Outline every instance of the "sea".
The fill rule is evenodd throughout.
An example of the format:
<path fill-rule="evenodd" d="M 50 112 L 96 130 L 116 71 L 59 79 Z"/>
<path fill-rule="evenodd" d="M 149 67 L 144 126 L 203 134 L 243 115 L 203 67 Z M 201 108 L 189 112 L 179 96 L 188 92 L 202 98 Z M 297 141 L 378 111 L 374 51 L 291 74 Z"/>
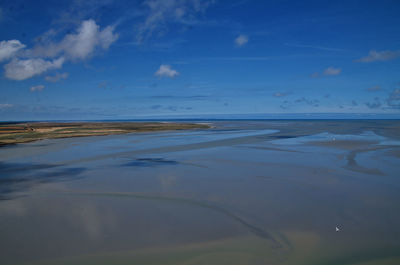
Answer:
<path fill-rule="evenodd" d="M 28 143 L 0 147 L 0 265 L 28 264 L 111 264 L 115 265 L 136 264 L 214 264 L 341 265 L 400 264 L 400 120 L 197 120 L 185 122 L 208 123 L 209 129 L 155 132 L 44 140 Z"/>

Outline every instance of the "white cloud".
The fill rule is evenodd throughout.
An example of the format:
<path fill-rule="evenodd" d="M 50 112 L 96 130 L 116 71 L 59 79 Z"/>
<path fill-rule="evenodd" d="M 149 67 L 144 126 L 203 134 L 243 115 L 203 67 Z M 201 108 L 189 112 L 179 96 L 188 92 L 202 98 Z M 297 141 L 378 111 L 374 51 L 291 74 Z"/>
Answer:
<path fill-rule="evenodd" d="M 322 75 L 327 76 L 333 76 L 338 75 L 340 74 L 342 70 L 341 68 L 329 67 L 323 71 L 322 74 L 318 72 L 315 72 L 309 76 L 312 78 L 318 78 Z"/>
<path fill-rule="evenodd" d="M 42 57 L 55 57 L 61 55 L 70 60 L 82 60 L 92 56 L 95 50 L 99 47 L 105 50 L 109 48 L 110 45 L 118 39 L 118 34 L 114 33 L 114 27 L 108 26 L 101 31 L 100 28 L 92 19 L 83 21 L 77 31 L 77 32 L 67 35 L 58 43 L 54 43 L 50 41 L 46 43 L 37 46 L 31 51 L 32 55 Z"/>
<path fill-rule="evenodd" d="M 56 73 L 55 75 L 51 76 L 46 76 L 45 79 L 46 81 L 51 82 L 57 82 L 63 79 L 67 79 L 69 75 L 67 72 L 63 72 L 65 73 Z"/>
<path fill-rule="evenodd" d="M 64 51 L 68 58 L 75 60 L 76 59 L 84 59 L 92 55 L 96 47 L 100 46 L 100 47 L 104 49 L 108 49 L 113 42 L 117 40 L 118 35 L 113 33 L 113 27 L 108 26 L 103 31 L 99 30 L 99 26 L 92 20 L 87 20 L 82 22 L 82 23 L 76 34 L 70 34 L 66 36 L 60 44 L 60 48 Z"/>
<path fill-rule="evenodd" d="M 51 41 L 55 34 L 49 34 L 42 43 L 29 50 L 25 49 L 25 45 L 21 44 L 18 40 L 4 41 L 0 42 L 0 60 L 11 59 L 13 60 L 5 65 L 5 76 L 10 79 L 17 80 L 22 80 L 27 79 L 53 69 L 57 69 L 61 68 L 64 62 L 68 60 L 74 61 L 83 60 L 92 56 L 97 49 L 107 50 L 110 45 L 118 39 L 118 34 L 114 33 L 114 27 L 108 26 L 101 30 L 94 20 L 84 20 L 75 33 L 67 34 L 59 43 Z M 50 77 L 46 78 L 47 81 L 53 82 L 55 80 L 64 79 L 68 76 L 59 75 L 54 78 Z M 58 58 L 53 60 L 47 60 L 44 58 Z M 16 53 L 22 49 L 21 55 Z M 19 58 L 24 55 L 23 59 Z"/>
<path fill-rule="evenodd" d="M 101 31 L 99 31 L 99 35 L 98 37 L 99 41 L 99 45 L 105 50 L 108 49 L 111 44 L 117 40 L 119 36 L 118 34 L 113 32 L 115 28 L 112 26 L 107 26 L 106 28 Z"/>
<path fill-rule="evenodd" d="M 0 62 L 11 58 L 20 50 L 26 47 L 24 46 L 26 45 L 22 44 L 19 40 L 9 40 L 7 41 L 1 41 L 0 44 Z"/>
<path fill-rule="evenodd" d="M 30 89 L 31 92 L 40 91 L 41 91 L 46 87 L 43 85 L 39 85 L 35 86 L 32 86 Z"/>
<path fill-rule="evenodd" d="M 204 12 L 213 1 L 187 0 L 147 0 L 143 3 L 147 8 L 147 12 L 145 20 L 138 28 L 137 38 L 138 42 L 142 42 L 145 39 L 151 37 L 154 33 L 166 31 L 168 23 L 182 24 L 186 25 L 195 23 L 195 17 L 197 13 Z"/>
<path fill-rule="evenodd" d="M 388 100 L 387 98 L 387 103 L 390 107 L 398 109 L 400 109 L 400 89 L 394 89 L 389 95 Z"/>
<path fill-rule="evenodd" d="M 345 51 L 344 49 L 328 47 L 315 45 L 308 45 L 300 44 L 288 43 L 284 43 L 285 46 L 301 48 L 308 48 L 321 50 L 330 51 Z"/>
<path fill-rule="evenodd" d="M 398 57 L 400 57 L 400 50 L 394 51 L 387 50 L 385 51 L 381 51 L 371 50 L 368 55 L 357 60 L 355 61 L 358 62 L 366 62 L 364 63 L 379 61 L 387 61 L 392 60 Z"/>
<path fill-rule="evenodd" d="M 10 108 L 14 106 L 13 104 L 3 103 L 1 103 L 0 106 L 0 110 L 3 109 Z"/>
<path fill-rule="evenodd" d="M 373 92 L 382 90 L 382 87 L 378 85 L 376 86 L 375 86 L 367 88 L 367 91 Z"/>
<path fill-rule="evenodd" d="M 366 102 L 365 104 L 368 108 L 373 109 L 377 109 L 382 107 L 382 104 L 380 98 L 376 97 L 375 96 L 374 101 L 370 102 Z"/>
<path fill-rule="evenodd" d="M 12 104 L 4 103 L 0 103 L 0 111 L 7 109 L 9 109 L 15 106 Z"/>
<path fill-rule="evenodd" d="M 74 59 L 83 59 L 92 54 L 96 45 L 98 41 L 98 26 L 93 20 L 89 20 L 83 22 L 78 30 L 77 34 L 68 34 L 63 40 L 60 45 L 60 48 L 67 54 L 69 58 Z"/>
<path fill-rule="evenodd" d="M 321 75 L 320 74 L 319 72 L 315 72 L 309 76 L 311 76 L 311 78 L 317 78 Z"/>
<path fill-rule="evenodd" d="M 5 70 L 5 76 L 10 79 L 17 80 L 24 80 L 52 69 L 57 69 L 61 68 L 64 62 L 64 57 L 59 58 L 51 61 L 44 60 L 40 58 L 36 59 L 17 59 L 15 58 L 10 62 L 4 66 Z"/>
<path fill-rule="evenodd" d="M 341 72 L 342 71 L 341 68 L 328 67 L 328 68 L 324 70 L 323 74 L 326 75 L 332 76 L 335 75 L 339 75 Z"/>
<path fill-rule="evenodd" d="M 177 70 L 172 69 L 170 65 L 161 65 L 157 71 L 155 73 L 156 76 L 161 77 L 166 77 L 173 78 L 179 75 L 179 72 L 175 71 Z"/>
<path fill-rule="evenodd" d="M 289 95 L 289 93 L 285 93 L 277 92 L 272 95 L 275 97 L 284 97 L 288 95 Z"/>
<path fill-rule="evenodd" d="M 244 35 L 242 34 L 238 36 L 235 40 L 236 41 L 234 41 L 237 46 L 240 47 L 245 46 L 243 45 L 247 44 L 248 40 L 249 40 L 247 35 Z"/>

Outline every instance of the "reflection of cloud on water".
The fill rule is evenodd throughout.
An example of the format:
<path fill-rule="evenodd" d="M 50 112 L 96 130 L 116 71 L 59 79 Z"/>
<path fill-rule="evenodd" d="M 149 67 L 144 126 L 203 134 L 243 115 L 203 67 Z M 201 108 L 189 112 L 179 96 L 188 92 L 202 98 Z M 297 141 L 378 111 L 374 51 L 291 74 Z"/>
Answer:
<path fill-rule="evenodd" d="M 9 200 L 1 202 L 0 207 L 0 211 L 2 214 L 9 215 L 17 217 L 22 217 L 27 215 L 28 209 L 24 203 L 20 201 L 16 200 Z"/>
<path fill-rule="evenodd" d="M 158 177 L 159 180 L 162 188 L 164 189 L 162 190 L 168 190 L 175 186 L 177 181 L 177 177 L 173 175 L 162 175 Z"/>
<path fill-rule="evenodd" d="M 45 202 L 41 201 L 41 198 L 36 197 L 33 201 L 32 198 L 22 198 L 11 200 L 2 201 L 0 204 L 0 213 L 2 218 L 22 218 L 23 222 L 30 222 L 32 216 L 40 215 L 42 218 L 41 222 L 47 223 L 52 226 L 55 219 L 56 220 L 63 220 L 65 225 L 74 227 L 86 234 L 90 239 L 97 240 L 101 238 L 104 234 L 104 231 L 110 231 L 110 228 L 117 228 L 117 221 L 114 214 L 111 209 L 101 208 L 95 203 L 87 201 L 81 200 L 77 203 L 74 203 L 69 200 L 50 199 L 47 197 Z"/>
<path fill-rule="evenodd" d="M 64 167 L 60 165 L 50 164 L 19 163 L 18 163 L 0 162 L 0 200 L 10 199 L 16 196 L 16 193 L 28 190 L 34 186 L 45 183 L 60 181 L 65 181 L 75 179 L 86 169 L 82 167 Z"/>
<path fill-rule="evenodd" d="M 68 219 L 73 223 L 75 223 L 81 226 L 83 231 L 85 231 L 88 236 L 93 239 L 100 239 L 103 235 L 105 231 L 109 230 L 105 228 L 116 227 L 116 220 L 114 216 L 111 212 L 105 212 L 104 209 L 100 210 L 92 203 L 86 202 L 80 202 L 76 207 L 72 207 L 70 212 L 68 212 Z"/>
<path fill-rule="evenodd" d="M 167 160 L 163 158 L 139 158 L 124 164 L 123 165 L 123 166 L 140 167 L 150 167 L 164 165 L 177 165 L 178 163 L 177 161 L 171 160 Z"/>

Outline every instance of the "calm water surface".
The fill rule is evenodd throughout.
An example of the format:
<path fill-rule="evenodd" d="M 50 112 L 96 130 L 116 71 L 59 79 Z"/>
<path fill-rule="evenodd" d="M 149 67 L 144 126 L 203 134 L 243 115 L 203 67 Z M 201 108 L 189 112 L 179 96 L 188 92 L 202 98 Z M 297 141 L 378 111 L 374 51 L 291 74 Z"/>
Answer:
<path fill-rule="evenodd" d="M 203 130 L 129 134 L 125 135 L 47 140 L 0 148 L 0 264 L 240 264 L 363 264 L 400 264 L 400 121 L 221 121 L 212 123 L 215 128 Z"/>

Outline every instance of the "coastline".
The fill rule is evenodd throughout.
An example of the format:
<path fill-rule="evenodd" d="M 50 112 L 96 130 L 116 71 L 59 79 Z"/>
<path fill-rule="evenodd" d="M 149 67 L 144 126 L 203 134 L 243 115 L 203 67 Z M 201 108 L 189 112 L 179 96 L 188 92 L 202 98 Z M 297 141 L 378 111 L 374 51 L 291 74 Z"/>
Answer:
<path fill-rule="evenodd" d="M 197 123 L 151 122 L 70 122 L 66 123 L 56 122 L 33 122 L 31 123 L 9 124 L 0 124 L 0 146 L 31 142 L 40 140 L 49 139 L 79 137 L 100 136 L 122 134 L 137 132 L 172 131 L 177 130 L 204 129 L 212 128 L 210 125 Z"/>

